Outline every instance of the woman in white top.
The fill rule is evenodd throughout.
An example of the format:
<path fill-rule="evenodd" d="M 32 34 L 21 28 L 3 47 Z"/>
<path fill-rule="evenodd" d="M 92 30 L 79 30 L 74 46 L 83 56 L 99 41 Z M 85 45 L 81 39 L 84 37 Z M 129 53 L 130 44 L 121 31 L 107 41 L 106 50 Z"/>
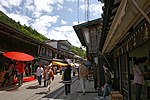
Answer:
<path fill-rule="evenodd" d="M 144 77 L 141 69 L 139 65 L 138 59 L 136 60 L 135 60 L 133 68 L 134 76 L 135 92 L 136 94 L 136 100 L 140 100 L 141 95 L 142 87 L 144 83 Z"/>
<path fill-rule="evenodd" d="M 40 64 L 36 71 L 36 76 L 37 74 L 39 86 L 41 86 L 42 77 L 43 73 L 44 72 L 41 64 Z"/>

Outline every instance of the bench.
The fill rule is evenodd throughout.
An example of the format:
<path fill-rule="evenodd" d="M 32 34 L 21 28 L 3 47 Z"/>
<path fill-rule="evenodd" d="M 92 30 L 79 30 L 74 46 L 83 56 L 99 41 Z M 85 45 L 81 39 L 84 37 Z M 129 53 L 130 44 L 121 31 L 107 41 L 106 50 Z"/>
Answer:
<path fill-rule="evenodd" d="M 118 91 L 111 91 L 110 94 L 117 94 L 121 92 Z"/>
<path fill-rule="evenodd" d="M 121 95 L 119 91 L 111 91 L 110 96 L 111 94 L 111 100 L 123 100 L 123 95 Z"/>

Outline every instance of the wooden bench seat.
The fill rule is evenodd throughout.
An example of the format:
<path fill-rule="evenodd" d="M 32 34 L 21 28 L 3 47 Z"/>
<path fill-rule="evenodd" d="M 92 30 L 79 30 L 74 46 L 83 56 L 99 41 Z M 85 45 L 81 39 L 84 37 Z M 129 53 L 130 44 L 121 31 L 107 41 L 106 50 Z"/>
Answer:
<path fill-rule="evenodd" d="M 123 100 L 123 95 L 121 95 L 119 91 L 111 91 L 110 95 L 111 93 L 111 100 Z"/>
<path fill-rule="evenodd" d="M 119 91 L 111 91 L 110 94 L 112 94 L 121 93 Z"/>

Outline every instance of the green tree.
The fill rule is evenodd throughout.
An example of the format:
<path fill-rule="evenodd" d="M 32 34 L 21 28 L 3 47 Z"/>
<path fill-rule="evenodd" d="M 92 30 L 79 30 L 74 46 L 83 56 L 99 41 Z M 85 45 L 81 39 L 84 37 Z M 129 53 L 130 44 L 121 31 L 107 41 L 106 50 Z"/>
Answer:
<path fill-rule="evenodd" d="M 79 56 L 83 58 L 86 58 L 86 54 L 85 50 L 79 48 L 75 46 L 72 46 L 71 48 L 71 52 L 72 52 Z"/>

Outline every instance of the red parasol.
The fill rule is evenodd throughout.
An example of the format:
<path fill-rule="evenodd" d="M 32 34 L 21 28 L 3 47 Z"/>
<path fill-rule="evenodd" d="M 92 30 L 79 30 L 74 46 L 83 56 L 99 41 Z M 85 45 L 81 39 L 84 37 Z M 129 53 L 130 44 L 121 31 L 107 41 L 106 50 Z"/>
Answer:
<path fill-rule="evenodd" d="M 7 52 L 2 54 L 4 55 L 4 56 L 13 60 L 22 61 L 30 61 L 34 59 L 34 57 L 28 54 L 20 52 Z"/>

